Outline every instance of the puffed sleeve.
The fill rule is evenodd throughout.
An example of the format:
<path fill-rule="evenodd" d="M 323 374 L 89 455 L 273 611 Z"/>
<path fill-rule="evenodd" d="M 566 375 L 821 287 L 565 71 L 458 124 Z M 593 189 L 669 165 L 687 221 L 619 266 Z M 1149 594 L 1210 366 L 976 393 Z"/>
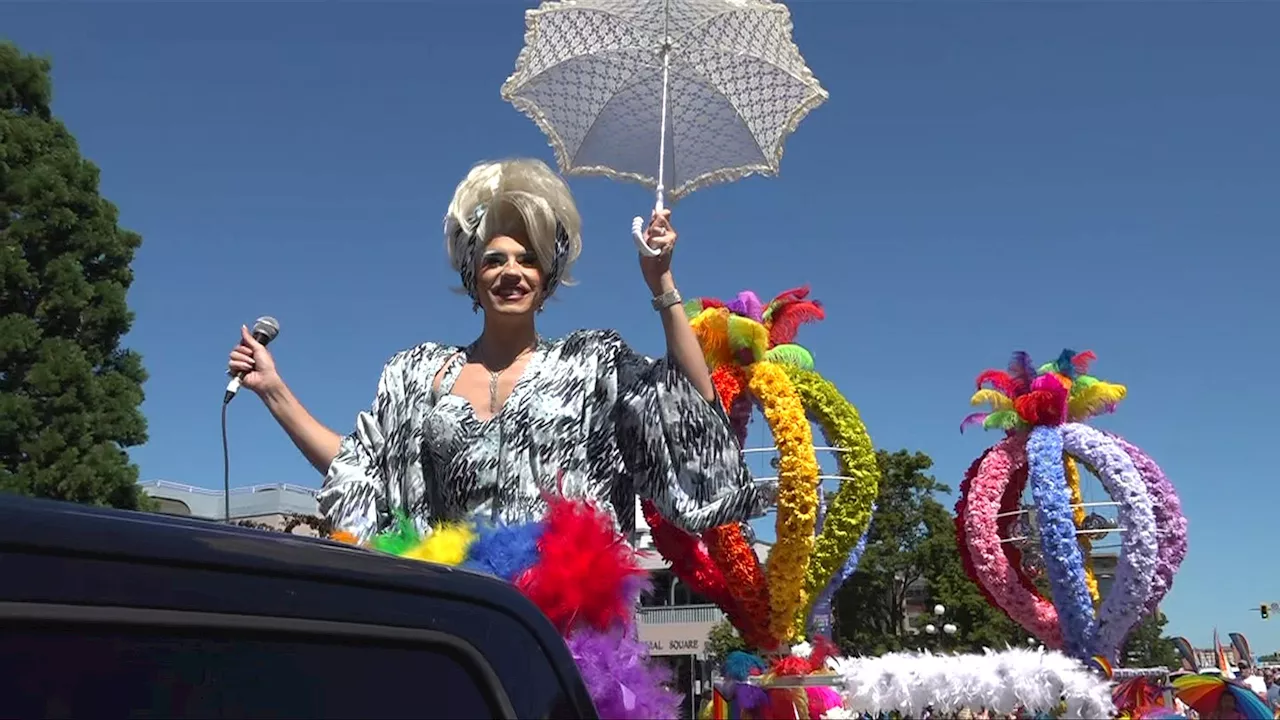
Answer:
<path fill-rule="evenodd" d="M 388 441 L 403 421 L 404 391 L 402 355 L 396 355 L 384 366 L 371 409 L 358 414 L 354 431 L 342 440 L 339 451 L 327 471 L 318 499 L 321 514 L 334 530 L 346 531 L 361 541 L 367 540 L 388 523 L 390 512 L 387 497 L 387 482 L 390 471 L 388 460 Z"/>
<path fill-rule="evenodd" d="M 718 398 L 708 402 L 698 392 L 675 361 L 669 358 L 651 359 L 633 351 L 615 332 L 606 331 L 595 334 L 602 360 L 602 372 L 598 375 L 599 396 L 613 402 L 609 417 L 625 470 L 632 478 L 639 496 L 652 500 L 662 515 L 674 524 L 695 533 L 723 524 L 748 520 L 764 513 L 764 500 L 754 485 L 728 418 Z"/>

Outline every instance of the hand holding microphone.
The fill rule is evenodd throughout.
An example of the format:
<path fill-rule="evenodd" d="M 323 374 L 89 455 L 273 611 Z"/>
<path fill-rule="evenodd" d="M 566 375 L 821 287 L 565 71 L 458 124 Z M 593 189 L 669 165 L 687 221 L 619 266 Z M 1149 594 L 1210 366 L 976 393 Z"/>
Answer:
<path fill-rule="evenodd" d="M 251 331 L 242 325 L 240 343 L 230 352 L 227 373 L 233 377 L 226 389 L 223 403 L 228 403 L 242 385 L 260 395 L 284 385 L 276 370 L 272 356 L 265 346 L 279 334 L 279 324 L 273 317 L 262 317 L 256 321 Z"/>

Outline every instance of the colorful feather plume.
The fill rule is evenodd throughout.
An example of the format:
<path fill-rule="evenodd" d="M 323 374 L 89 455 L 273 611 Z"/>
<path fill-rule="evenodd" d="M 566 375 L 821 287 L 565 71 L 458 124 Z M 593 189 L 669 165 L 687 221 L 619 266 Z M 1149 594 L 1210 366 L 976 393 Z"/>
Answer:
<path fill-rule="evenodd" d="M 733 313 L 750 319 L 758 323 L 763 323 L 762 314 L 765 307 L 754 291 L 747 290 L 739 293 L 735 299 L 725 306 Z"/>
<path fill-rule="evenodd" d="M 616 627 L 603 631 L 582 627 L 568 636 L 567 643 L 601 718 L 652 718 L 656 720 L 676 720 L 683 697 L 669 689 L 673 679 L 670 668 L 662 664 L 648 662 L 648 647 L 631 636 L 623 629 Z"/>
<path fill-rule="evenodd" d="M 825 312 L 820 302 L 806 299 L 809 292 L 808 286 L 781 294 L 770 303 L 768 313 L 764 320 L 769 332 L 769 338 L 772 345 L 786 344 L 794 342 L 800 326 L 825 319 Z"/>
<path fill-rule="evenodd" d="M 635 599 L 628 596 L 635 579 L 647 576 L 630 546 L 615 531 L 611 517 L 588 502 L 550 497 L 544 532 L 538 540 L 538 562 L 516 580 L 516 584 L 548 617 L 563 632 L 580 625 L 602 630 L 631 622 Z"/>
<path fill-rule="evenodd" d="M 986 370 L 976 380 L 976 391 L 969 400 L 973 406 L 989 406 L 989 411 L 971 413 L 962 420 L 961 429 L 980 424 L 986 429 L 996 429 L 1010 432 L 1034 427 L 1082 421 L 1090 417 L 1109 412 L 1125 397 L 1127 390 L 1121 385 L 1104 382 L 1085 374 L 1096 356 L 1092 351 L 1076 352 L 1066 348 L 1053 362 L 1046 363 L 1035 369 L 1028 354 L 1022 350 L 1013 354 L 1006 370 Z"/>
<path fill-rule="evenodd" d="M 522 525 L 488 527 L 484 526 L 476 528 L 476 537 L 470 545 L 467 560 L 461 565 L 466 569 L 493 575 L 511 582 L 535 564 L 538 557 L 538 541 L 544 530 L 542 522 Z"/>
<path fill-rule="evenodd" d="M 722 365 L 732 364 L 735 360 L 729 339 L 729 321 L 730 315 L 727 309 L 714 307 L 703 310 L 689 322 L 700 344 L 709 367 L 714 369 Z"/>
<path fill-rule="evenodd" d="M 1037 374 L 1036 369 L 1031 360 L 1029 353 L 1022 351 L 1015 351 L 1008 364 L 1009 375 L 1012 379 L 1016 390 L 1015 394 L 1019 395 L 1030 391 L 1030 386 Z"/>
<path fill-rule="evenodd" d="M 401 557 L 421 541 L 422 535 L 411 518 L 401 510 L 397 510 L 394 514 L 391 527 L 371 538 L 370 545 L 376 550 Z"/>
<path fill-rule="evenodd" d="M 788 343 L 774 346 L 765 353 L 764 359 L 775 363 L 797 367 L 807 370 L 813 370 L 815 362 L 812 355 L 805 347 L 795 344 Z"/>
<path fill-rule="evenodd" d="M 762 321 L 767 324 L 771 322 L 774 314 L 779 308 L 789 304 L 804 300 L 808 297 L 810 290 L 808 284 L 800 287 L 784 291 L 778 294 L 768 305 L 762 314 Z"/>
<path fill-rule="evenodd" d="M 467 558 L 469 547 L 476 536 L 470 526 L 459 524 L 445 524 L 436 528 L 420 542 L 405 550 L 400 554 L 404 557 L 451 566 L 459 565 Z"/>
<path fill-rule="evenodd" d="M 756 672 L 762 672 L 769 667 L 762 657 L 742 651 L 732 651 L 727 655 L 722 668 L 725 677 L 738 682 L 744 682 Z"/>
<path fill-rule="evenodd" d="M 512 581 L 555 624 L 567 641 L 601 718 L 677 718 L 682 697 L 670 690 L 671 676 L 665 665 L 650 663 L 647 646 L 636 639 L 633 612 L 641 593 L 648 588 L 648 576 L 625 537 L 615 531 L 612 516 L 587 501 L 553 497 L 547 499 L 548 509 L 544 522 L 509 526 L 444 524 L 423 535 L 409 516 L 398 510 L 391 527 L 370 540 L 368 546 L 404 557 L 460 566 Z"/>
<path fill-rule="evenodd" d="M 1013 379 L 1008 372 L 1001 370 L 987 370 L 980 374 L 977 379 L 976 385 L 979 390 L 987 385 L 1012 399 L 1017 393 L 1017 386 Z"/>
<path fill-rule="evenodd" d="M 742 365 L 749 365 L 762 359 L 770 346 L 770 337 L 769 332 L 763 325 L 748 318 L 732 314 L 728 319 L 727 333 L 729 342 L 729 346 L 735 360 Z"/>

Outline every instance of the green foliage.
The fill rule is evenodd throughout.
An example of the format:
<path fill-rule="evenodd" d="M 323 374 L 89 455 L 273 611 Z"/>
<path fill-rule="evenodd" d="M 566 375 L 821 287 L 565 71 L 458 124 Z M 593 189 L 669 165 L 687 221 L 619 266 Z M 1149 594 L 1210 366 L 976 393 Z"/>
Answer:
<path fill-rule="evenodd" d="M 936 643 L 946 643 L 947 650 L 977 650 L 983 647 L 1002 648 L 1009 644 L 1025 643 L 1026 636 L 1008 618 L 988 604 L 964 572 L 957 547 L 953 516 L 933 495 L 951 490 L 927 473 L 933 462 L 926 454 L 902 450 L 891 454 L 882 450 L 876 453 L 882 475 L 881 486 L 867 547 L 858 571 L 836 595 L 837 631 L 842 649 L 865 654 L 876 654 L 908 648 L 937 647 Z M 907 590 L 922 583 L 928 591 L 927 609 L 942 603 L 947 609 L 946 617 L 937 623 L 955 623 L 959 632 L 952 638 L 910 634 L 907 622 Z"/>
<path fill-rule="evenodd" d="M 80 156 L 75 139 L 51 113 L 50 63 L 21 53 L 15 46 L 0 43 L 0 491 L 132 509 L 147 506 L 136 482 L 138 473 L 124 449 L 146 441 L 146 422 L 140 411 L 146 375 L 139 355 L 119 346 L 133 319 L 125 298 L 133 279 L 130 264 L 142 238 L 117 226 L 117 209 L 98 195 L 98 169 Z"/>
<path fill-rule="evenodd" d="M 978 587 L 964 570 L 957 541 L 954 515 L 930 497 L 924 504 L 924 521 L 929 536 L 922 549 L 925 582 L 932 603 L 945 605 L 947 611 L 943 622 L 949 622 L 957 626 L 958 630 L 950 649 L 962 649 L 976 652 L 986 648 L 1001 650 L 1008 646 L 1026 646 L 1029 635 L 1001 611 L 989 604 Z"/>
<path fill-rule="evenodd" d="M 1131 632 L 1120 654 L 1125 667 L 1143 668 L 1163 666 L 1175 670 L 1181 668 L 1181 658 L 1172 640 L 1164 635 L 1164 628 L 1167 623 L 1167 617 L 1161 612 L 1157 612 L 1144 618 Z"/>
<path fill-rule="evenodd" d="M 710 630 L 705 647 L 705 655 L 714 667 L 720 667 L 729 653 L 737 650 L 748 651 L 747 646 L 734 627 L 726 620 L 721 620 Z"/>

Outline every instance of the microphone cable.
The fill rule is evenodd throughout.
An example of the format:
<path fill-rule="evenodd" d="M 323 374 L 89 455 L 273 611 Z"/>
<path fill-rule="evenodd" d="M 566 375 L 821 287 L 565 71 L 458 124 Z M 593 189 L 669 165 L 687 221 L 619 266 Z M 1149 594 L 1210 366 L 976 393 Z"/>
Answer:
<path fill-rule="evenodd" d="M 227 410 L 230 403 L 224 402 L 221 405 L 221 434 L 223 469 L 224 491 L 224 522 L 230 524 L 230 505 L 229 494 L 230 490 L 229 479 L 229 454 L 227 420 Z"/>
<path fill-rule="evenodd" d="M 224 500 L 224 522 L 230 524 L 229 447 L 227 425 L 227 408 L 241 386 L 241 377 L 233 374 L 232 379 L 227 386 L 222 403 L 220 422 L 223 462 Z M 253 339 L 264 346 L 271 342 L 279 333 L 280 327 L 279 323 L 274 317 L 264 316 L 257 319 L 251 331 Z"/>

